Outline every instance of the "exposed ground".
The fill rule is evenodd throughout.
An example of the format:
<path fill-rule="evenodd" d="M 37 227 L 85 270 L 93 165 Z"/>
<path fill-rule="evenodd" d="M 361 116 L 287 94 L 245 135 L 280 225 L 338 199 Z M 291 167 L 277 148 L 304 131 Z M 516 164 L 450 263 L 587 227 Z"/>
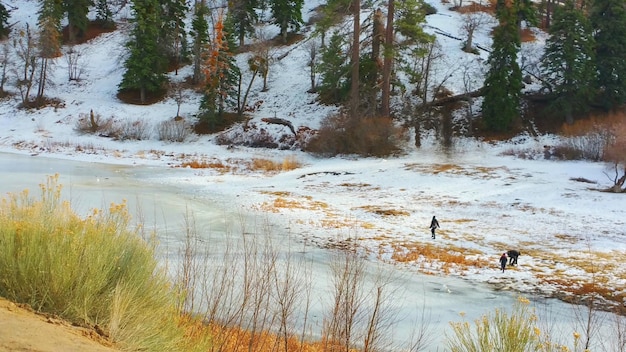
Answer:
<path fill-rule="evenodd" d="M 38 314 L 28 307 L 16 304 L 0 297 L 0 351 L 15 352 L 83 352 L 87 351 L 94 352 L 112 352 L 117 350 L 111 348 L 109 343 L 93 330 L 74 326 L 60 319 L 51 316 Z"/>

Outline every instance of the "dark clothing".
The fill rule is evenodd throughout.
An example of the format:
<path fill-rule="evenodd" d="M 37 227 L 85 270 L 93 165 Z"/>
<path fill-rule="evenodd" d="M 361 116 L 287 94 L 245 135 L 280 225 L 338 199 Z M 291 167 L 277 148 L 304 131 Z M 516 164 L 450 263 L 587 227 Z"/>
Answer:
<path fill-rule="evenodd" d="M 517 265 L 517 261 L 520 254 L 520 252 L 516 250 L 510 250 L 506 252 L 509 258 L 509 265 Z"/>
<path fill-rule="evenodd" d="M 507 264 L 507 259 L 506 253 L 503 253 L 501 257 L 500 258 L 500 264 L 502 272 L 504 272 Z"/>
<path fill-rule="evenodd" d="M 435 238 L 435 230 L 440 227 L 438 222 L 434 215 L 433 217 L 430 226 L 431 232 L 431 236 L 434 240 Z"/>

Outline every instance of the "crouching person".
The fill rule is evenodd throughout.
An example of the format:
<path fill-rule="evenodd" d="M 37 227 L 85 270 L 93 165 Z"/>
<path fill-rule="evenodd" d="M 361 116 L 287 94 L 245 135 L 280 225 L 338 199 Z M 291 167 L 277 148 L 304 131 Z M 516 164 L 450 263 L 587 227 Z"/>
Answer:
<path fill-rule="evenodd" d="M 509 258 L 509 265 L 517 265 L 517 262 L 518 258 L 521 254 L 519 251 L 515 250 L 510 250 L 506 252 Z"/>

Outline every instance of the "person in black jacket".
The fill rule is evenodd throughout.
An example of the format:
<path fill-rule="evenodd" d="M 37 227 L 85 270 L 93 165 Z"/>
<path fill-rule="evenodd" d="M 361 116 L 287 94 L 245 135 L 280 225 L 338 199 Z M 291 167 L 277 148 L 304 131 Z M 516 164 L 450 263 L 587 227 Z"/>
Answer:
<path fill-rule="evenodd" d="M 510 250 L 506 252 L 509 258 L 509 265 L 517 265 L 517 262 L 518 258 L 521 254 L 519 251 L 515 250 Z"/>
<path fill-rule="evenodd" d="M 431 231 L 432 239 L 435 239 L 435 230 L 440 227 L 440 226 L 435 216 L 434 215 L 431 221 L 430 227 Z"/>

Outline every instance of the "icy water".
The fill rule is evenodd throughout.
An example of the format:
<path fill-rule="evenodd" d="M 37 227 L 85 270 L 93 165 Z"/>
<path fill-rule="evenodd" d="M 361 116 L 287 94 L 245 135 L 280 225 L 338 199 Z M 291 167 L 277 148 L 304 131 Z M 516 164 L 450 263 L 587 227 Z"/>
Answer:
<path fill-rule="evenodd" d="M 173 178 L 180 170 L 161 168 L 124 166 L 70 161 L 32 156 L 0 153 L 0 193 L 3 197 L 9 192 L 18 192 L 28 188 L 33 196 L 39 195 L 39 184 L 45 183 L 47 176 L 58 174 L 64 197 L 69 200 L 76 211 L 81 215 L 93 208 L 108 208 L 110 203 L 126 200 L 134 219 L 157 233 L 161 247 L 161 260 L 176 263 L 184 235 L 185 215 L 193 215 L 195 228 L 215 245 L 211 247 L 218 252 L 228 237 L 241 233 L 255 235 L 255 230 L 267 225 L 266 219 L 259 220 L 258 216 L 225 209 L 225 204 L 235 204 L 233 199 L 210 199 L 207 192 L 197 192 L 184 184 L 172 185 L 159 182 L 162 177 Z M 392 305 L 390 312 L 392 319 L 387 333 L 394 341 L 389 350 L 407 351 L 405 341 L 424 325 L 429 342 L 428 351 L 445 351 L 444 337 L 446 332 L 450 333 L 449 322 L 465 320 L 471 322 L 483 314 L 490 313 L 497 308 L 510 309 L 518 297 L 514 292 L 496 291 L 492 287 L 459 278 L 421 275 L 374 263 L 366 263 L 366 271 L 371 281 L 365 285 L 373 285 L 375 273 L 382 271 L 384 277 L 389 278 L 386 288 Z M 319 331 L 324 313 L 331 302 L 332 282 L 329 265 L 334 257 L 331 251 L 307 246 L 278 231 L 264 229 L 261 234 L 274 236 L 272 243 L 280 245 L 279 251 L 300 259 L 310 267 L 313 301 L 309 316 L 312 331 Z M 565 341 L 572 341 L 572 332 L 581 330 L 581 310 L 556 300 L 528 296 L 544 324 L 545 330 L 564 335 Z M 602 313 L 597 316 L 603 323 L 596 323 L 606 328 L 598 334 L 606 336 L 614 335 L 610 329 L 614 316 Z M 610 350 L 608 346 L 596 345 L 595 351 Z M 211 253 L 212 257 L 219 261 L 220 253 Z"/>

